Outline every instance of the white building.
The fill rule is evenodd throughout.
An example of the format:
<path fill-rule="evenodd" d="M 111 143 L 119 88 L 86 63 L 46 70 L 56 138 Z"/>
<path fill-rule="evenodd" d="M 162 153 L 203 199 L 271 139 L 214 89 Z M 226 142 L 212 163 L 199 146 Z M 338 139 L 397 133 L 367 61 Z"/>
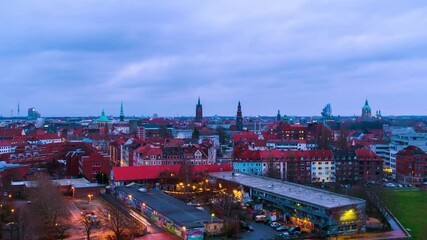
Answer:
<path fill-rule="evenodd" d="M 329 160 L 316 160 L 312 162 L 311 170 L 312 182 L 335 182 L 335 170 L 336 172 L 335 166 L 335 162 L 331 159 Z"/>
<path fill-rule="evenodd" d="M 12 146 L 11 142 L 9 141 L 0 141 L 0 154 L 11 153 L 15 152 L 15 148 L 17 147 Z"/>

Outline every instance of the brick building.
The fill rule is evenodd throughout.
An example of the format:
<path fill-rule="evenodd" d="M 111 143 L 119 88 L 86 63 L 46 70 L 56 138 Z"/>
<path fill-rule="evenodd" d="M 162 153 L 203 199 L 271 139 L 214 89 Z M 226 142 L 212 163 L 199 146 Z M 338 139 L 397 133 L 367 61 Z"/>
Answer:
<path fill-rule="evenodd" d="M 396 156 L 396 177 L 398 181 L 404 184 L 413 184 L 417 185 L 423 183 L 427 177 L 427 154 L 418 147 L 413 146 L 409 146 L 404 149 L 398 152 Z"/>

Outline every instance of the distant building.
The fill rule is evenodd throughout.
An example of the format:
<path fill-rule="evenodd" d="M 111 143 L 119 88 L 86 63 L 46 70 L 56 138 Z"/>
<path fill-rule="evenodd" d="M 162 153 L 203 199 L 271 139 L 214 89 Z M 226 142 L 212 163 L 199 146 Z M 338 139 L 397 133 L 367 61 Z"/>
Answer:
<path fill-rule="evenodd" d="M 362 109 L 362 119 L 367 119 L 371 118 L 371 109 L 368 103 L 368 99 L 367 101 L 366 99 L 365 104 Z"/>
<path fill-rule="evenodd" d="M 236 131 L 242 131 L 243 129 L 243 120 L 241 107 L 240 100 L 238 103 L 238 106 L 236 118 Z"/>
<path fill-rule="evenodd" d="M 421 148 L 413 146 L 409 146 L 404 149 L 400 151 L 396 154 L 396 179 L 400 182 L 406 184 L 422 184 L 427 176 L 427 154 Z"/>
<path fill-rule="evenodd" d="M 279 122 L 282 120 L 280 112 L 280 110 L 278 110 L 277 117 L 276 116 L 276 121 Z"/>
<path fill-rule="evenodd" d="M 324 118 L 328 118 L 332 117 L 332 110 L 331 105 L 329 102 L 322 110 L 321 114 Z"/>
<path fill-rule="evenodd" d="M 413 128 L 400 128 L 392 131 L 391 136 L 391 142 L 387 144 L 380 144 L 372 145 L 371 148 L 376 154 L 384 160 L 384 169 L 386 172 L 390 172 L 393 177 L 396 177 L 396 156 L 398 152 L 409 146 L 414 146 L 418 147 L 423 151 L 427 151 L 427 133 L 420 132 L 416 132 Z"/>
<path fill-rule="evenodd" d="M 120 122 L 124 122 L 124 113 L 123 106 L 123 102 L 121 102 L 120 114 L 119 118 Z"/>
<path fill-rule="evenodd" d="M 200 102 L 200 96 L 198 99 L 198 104 L 196 106 L 196 113 L 195 122 L 202 123 L 203 121 L 203 111 L 202 106 Z"/>
<path fill-rule="evenodd" d="M 36 111 L 36 109 L 32 107 L 33 108 L 29 108 L 28 111 L 28 118 L 31 119 L 35 119 L 40 118 L 41 114 L 40 113 Z"/>
<path fill-rule="evenodd" d="M 102 110 L 101 116 L 98 118 L 97 125 L 99 129 L 99 131 L 101 134 L 106 133 L 108 133 L 108 123 L 109 121 L 106 115 L 105 114 L 104 110 Z"/>
<path fill-rule="evenodd" d="M 66 164 L 67 168 L 66 175 L 70 177 L 74 177 L 80 174 L 84 177 L 91 182 L 95 182 L 97 174 L 103 174 L 109 176 L 111 168 L 110 167 L 110 156 L 103 153 L 88 143 L 67 143 L 66 148 L 70 149 L 65 155 Z"/>

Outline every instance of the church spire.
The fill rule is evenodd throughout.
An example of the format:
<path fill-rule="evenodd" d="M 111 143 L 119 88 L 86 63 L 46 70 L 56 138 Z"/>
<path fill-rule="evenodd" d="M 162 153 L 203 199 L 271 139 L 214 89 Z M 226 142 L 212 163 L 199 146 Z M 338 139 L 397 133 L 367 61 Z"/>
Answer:
<path fill-rule="evenodd" d="M 241 107 L 240 100 L 238 103 L 238 106 L 236 118 L 236 130 L 238 131 L 242 131 L 243 129 L 243 120 Z"/>
<path fill-rule="evenodd" d="M 124 113 L 123 106 L 123 102 L 121 102 L 120 113 L 120 117 L 119 115 L 120 122 L 124 122 Z"/>
<path fill-rule="evenodd" d="M 198 97 L 198 102 L 196 106 L 196 113 L 195 122 L 202 123 L 203 121 L 203 110 L 202 106 L 200 102 L 200 97 Z"/>

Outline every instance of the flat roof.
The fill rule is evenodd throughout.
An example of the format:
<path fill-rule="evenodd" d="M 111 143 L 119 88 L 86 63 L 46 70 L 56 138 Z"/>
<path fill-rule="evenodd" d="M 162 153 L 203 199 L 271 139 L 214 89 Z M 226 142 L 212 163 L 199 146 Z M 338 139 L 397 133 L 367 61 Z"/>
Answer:
<path fill-rule="evenodd" d="M 60 186 L 74 186 L 79 188 L 86 187 L 90 187 L 103 186 L 105 185 L 100 185 L 96 183 L 91 183 L 87 180 L 84 178 L 78 178 L 74 179 L 58 179 L 52 180 L 53 184 Z M 21 181 L 17 182 L 12 182 L 11 185 L 15 186 L 24 185 L 27 187 L 31 187 L 35 186 L 35 182 L 37 181 Z"/>
<path fill-rule="evenodd" d="M 188 205 L 184 202 L 155 189 L 150 189 L 149 192 L 141 192 L 137 190 L 141 187 L 136 184 L 130 187 L 116 187 L 117 190 L 125 192 L 128 195 L 132 195 L 132 198 L 140 201 L 148 206 L 154 210 L 171 219 L 179 225 L 189 228 L 204 227 L 204 222 L 212 221 L 210 213 L 198 209 L 194 206 Z M 220 221 L 216 216 L 212 219 L 215 221 Z"/>
<path fill-rule="evenodd" d="M 209 173 L 210 176 L 239 184 L 266 192 L 292 199 L 297 201 L 317 205 L 326 208 L 332 208 L 345 206 L 355 204 L 361 204 L 365 203 L 365 200 L 358 198 L 347 196 L 315 188 L 293 183 L 265 177 L 245 174 L 241 173 L 234 173 L 234 177 L 231 172 L 220 172 L 218 173 Z"/>

